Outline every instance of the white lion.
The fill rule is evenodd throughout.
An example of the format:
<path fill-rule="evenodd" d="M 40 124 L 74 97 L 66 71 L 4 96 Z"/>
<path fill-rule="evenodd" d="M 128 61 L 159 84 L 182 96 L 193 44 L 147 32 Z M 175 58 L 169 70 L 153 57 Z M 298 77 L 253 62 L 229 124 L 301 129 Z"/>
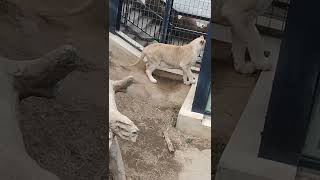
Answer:
<path fill-rule="evenodd" d="M 227 20 L 231 26 L 232 38 L 232 52 L 234 60 L 234 67 L 237 72 L 244 73 L 252 73 L 256 70 L 261 70 L 266 71 L 272 69 L 272 65 L 270 61 L 264 56 L 264 46 L 260 35 L 255 25 L 256 18 L 264 12 L 271 4 L 273 0 L 214 0 L 214 10 L 215 16 L 213 17 L 215 20 L 219 19 L 223 20 Z M 247 47 L 251 58 L 251 62 L 245 62 L 245 52 Z"/>

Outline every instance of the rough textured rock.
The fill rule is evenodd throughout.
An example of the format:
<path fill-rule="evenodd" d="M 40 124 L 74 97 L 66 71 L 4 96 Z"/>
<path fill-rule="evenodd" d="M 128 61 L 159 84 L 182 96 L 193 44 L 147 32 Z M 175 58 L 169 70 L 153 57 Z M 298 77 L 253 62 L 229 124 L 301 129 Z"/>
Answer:
<path fill-rule="evenodd" d="M 58 82 L 66 77 L 75 68 L 79 58 L 74 48 L 70 46 L 63 46 L 35 60 L 16 61 L 1 57 L 0 58 L 0 81 L 1 85 L 0 94 L 0 173 L 0 179 L 19 179 L 32 180 L 37 179 L 58 180 L 59 178 L 46 170 L 42 169 L 27 153 L 24 145 L 22 135 L 19 129 L 19 114 L 18 105 L 21 99 L 31 96 L 50 97 L 54 97 L 54 88 Z"/>

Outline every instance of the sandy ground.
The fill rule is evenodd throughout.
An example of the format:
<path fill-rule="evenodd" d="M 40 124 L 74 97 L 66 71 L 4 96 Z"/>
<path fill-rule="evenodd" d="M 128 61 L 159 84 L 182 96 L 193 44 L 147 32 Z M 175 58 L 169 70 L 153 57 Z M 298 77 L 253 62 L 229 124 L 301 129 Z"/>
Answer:
<path fill-rule="evenodd" d="M 130 75 L 134 76 L 137 82 L 129 87 L 126 93 L 120 92 L 116 94 L 116 100 L 118 108 L 123 114 L 127 116 L 137 125 L 140 130 L 138 138 L 136 143 L 127 142 L 122 140 L 120 144 L 127 174 L 132 180 L 179 180 L 179 174 L 183 169 L 189 167 L 184 167 L 182 162 L 177 159 L 174 154 L 170 154 L 162 134 L 164 130 L 169 130 L 169 136 L 177 150 L 181 153 L 186 152 L 191 148 L 198 148 L 198 151 L 210 148 L 210 142 L 199 138 L 186 135 L 172 127 L 175 125 L 179 110 L 191 86 L 184 85 L 181 81 L 158 77 L 154 77 L 158 80 L 158 84 L 151 84 L 144 72 L 144 65 L 140 64 L 134 67 L 124 68 L 120 67 L 118 63 L 125 64 L 131 64 L 135 59 L 118 49 L 110 46 L 111 54 L 111 58 L 109 61 L 109 78 L 113 80 L 121 79 L 126 76 Z M 207 160 L 209 161 L 210 156 L 207 156 Z M 210 174 L 209 170 L 206 174 Z M 184 175 L 180 174 L 180 178 Z"/>
<path fill-rule="evenodd" d="M 77 49 L 84 64 L 61 82 L 61 90 L 56 98 L 50 99 L 30 97 L 21 102 L 21 108 L 20 124 L 27 152 L 44 168 L 54 173 L 63 180 L 89 180 L 95 177 L 107 177 L 105 172 L 107 168 L 106 159 L 106 116 L 106 78 L 106 41 L 104 36 L 105 28 L 105 7 L 103 2 L 96 1 L 90 9 L 76 16 L 53 19 L 40 18 L 36 13 L 40 10 L 46 10 L 54 14 L 62 13 L 81 4 L 84 0 L 77 1 L 47 0 L 14 0 L 9 3 L 0 7 L 0 55 L 11 59 L 22 60 L 36 58 L 66 43 L 72 43 Z"/>
<path fill-rule="evenodd" d="M 215 170 L 224 149 L 229 140 L 246 105 L 249 99 L 251 93 L 255 86 L 256 82 L 258 78 L 258 74 L 244 75 L 237 73 L 233 68 L 231 52 L 230 45 L 228 45 L 214 41 L 213 48 L 213 55 L 214 61 L 213 100 L 213 134 L 212 147 L 213 155 L 213 163 L 212 161 L 213 169 L 213 175 L 215 172 Z"/>
<path fill-rule="evenodd" d="M 177 180 L 194 180 L 198 179 L 205 180 L 211 180 L 211 173 L 204 173 L 207 172 L 211 172 L 211 165 L 210 167 L 211 161 L 211 149 L 207 149 L 200 151 L 199 149 L 195 148 L 189 148 L 188 150 L 182 151 L 178 150 L 175 155 L 176 160 L 183 164 L 183 170 L 179 175 L 179 179 Z"/>
<path fill-rule="evenodd" d="M 247 75 L 243 75 L 238 73 L 234 71 L 231 61 L 219 60 L 214 61 L 214 69 L 215 75 L 213 88 L 214 100 L 214 128 L 214 137 L 223 139 L 224 141 L 228 141 L 244 109 L 247 104 L 248 100 L 258 78 L 258 74 Z"/>

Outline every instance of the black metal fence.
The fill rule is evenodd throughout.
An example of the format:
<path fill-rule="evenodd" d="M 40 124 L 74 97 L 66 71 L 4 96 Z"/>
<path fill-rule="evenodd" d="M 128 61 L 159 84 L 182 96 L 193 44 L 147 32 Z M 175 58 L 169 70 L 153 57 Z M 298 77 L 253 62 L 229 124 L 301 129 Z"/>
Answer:
<path fill-rule="evenodd" d="M 288 9 L 290 5 L 290 0 L 273 0 L 272 4 L 264 14 L 258 17 L 256 23 L 259 30 L 263 33 L 275 36 L 282 36 L 283 33 L 286 25 Z"/>
<path fill-rule="evenodd" d="M 313 108 L 315 104 L 316 91 L 319 78 L 320 68 L 319 60 L 317 55 L 320 48 L 319 44 L 315 43 L 320 39 L 320 22 L 314 19 L 319 14 L 318 9 L 320 2 L 316 0 L 306 2 L 306 1 L 291 0 L 288 21 L 283 40 L 281 44 L 277 65 L 274 77 L 272 89 L 265 120 L 264 129 L 262 134 L 258 157 L 270 160 L 288 164 L 292 166 L 305 168 L 320 169 L 320 162 L 318 157 L 305 157 L 304 150 L 306 143 L 306 137 L 310 123 Z M 317 147 L 317 142 L 314 147 Z"/>
<path fill-rule="evenodd" d="M 211 16 L 211 0 L 121 0 L 119 6 L 119 15 L 118 28 L 126 33 L 127 35 L 135 40 L 144 47 L 151 42 L 155 41 L 172 44 L 181 45 L 188 43 L 192 40 L 202 35 L 206 36 Z"/>
<path fill-rule="evenodd" d="M 212 61 L 211 55 L 212 43 L 210 39 L 211 39 L 212 35 L 212 26 L 208 28 L 208 31 L 206 39 L 206 43 L 203 56 L 201 66 L 202 64 L 201 70 L 199 74 L 198 82 L 197 85 L 193 102 L 192 107 L 192 111 L 195 112 L 204 114 L 211 115 L 211 109 L 210 111 L 206 111 L 206 107 L 209 100 L 211 104 L 211 99 L 209 99 L 211 94 L 211 88 L 213 76 L 211 67 Z"/>
<path fill-rule="evenodd" d="M 278 37 L 282 37 L 285 27 L 287 19 L 287 18 L 288 9 L 290 5 L 290 0 L 273 0 L 271 4 L 266 11 L 266 12 L 261 15 L 258 16 L 256 22 L 257 27 L 262 34 L 270 35 L 273 36 Z M 221 17 L 221 4 L 217 4 L 222 0 L 213 0 L 213 13 L 212 22 L 216 24 L 219 24 L 224 26 L 228 26 L 231 24 L 225 20 L 226 19 Z"/>

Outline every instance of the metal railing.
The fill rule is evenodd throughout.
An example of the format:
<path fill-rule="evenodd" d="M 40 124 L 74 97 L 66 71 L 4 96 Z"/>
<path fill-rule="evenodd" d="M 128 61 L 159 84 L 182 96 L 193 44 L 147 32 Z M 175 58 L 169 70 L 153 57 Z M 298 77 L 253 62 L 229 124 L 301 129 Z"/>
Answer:
<path fill-rule="evenodd" d="M 290 0 L 273 0 L 271 4 L 264 14 L 261 15 L 257 17 L 256 24 L 257 27 L 261 33 L 277 37 L 282 37 L 286 24 L 287 18 L 288 9 L 290 5 Z M 213 0 L 213 3 L 214 15 L 212 18 L 212 22 L 216 24 L 224 25 L 225 26 L 229 26 L 230 24 L 226 21 L 225 21 L 219 16 L 222 16 L 218 13 L 219 9 L 218 5 L 216 4 L 216 0 Z"/>
<path fill-rule="evenodd" d="M 262 33 L 271 35 L 273 36 L 282 37 L 286 25 L 288 9 L 290 5 L 290 0 L 274 0 L 271 5 L 266 12 L 262 15 L 258 17 L 256 23 L 257 27 Z"/>
<path fill-rule="evenodd" d="M 210 0 L 122 0 L 119 7 L 121 13 L 117 14 L 120 15 L 119 28 L 142 45 L 145 46 L 154 41 L 165 43 L 180 45 L 185 44 L 202 35 L 206 36 L 207 26 L 210 22 L 211 10 L 211 4 Z"/>

